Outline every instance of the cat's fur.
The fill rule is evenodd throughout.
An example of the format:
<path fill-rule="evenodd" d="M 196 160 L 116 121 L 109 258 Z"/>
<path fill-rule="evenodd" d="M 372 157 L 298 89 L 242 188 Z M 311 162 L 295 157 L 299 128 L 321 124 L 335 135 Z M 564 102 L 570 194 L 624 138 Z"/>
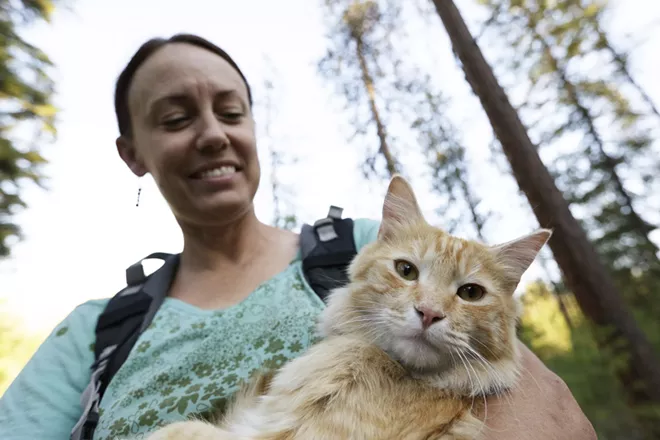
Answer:
<path fill-rule="evenodd" d="M 201 421 L 178 422 L 157 431 L 147 440 L 277 440 L 372 439 L 376 440 L 473 439 L 483 430 L 483 424 L 471 412 L 475 398 L 505 390 L 514 385 L 519 372 L 515 330 L 517 304 L 512 295 L 522 276 L 551 235 L 549 230 L 541 230 L 511 242 L 492 247 L 454 237 L 430 225 L 424 220 L 412 190 L 404 179 L 398 176 L 392 179 L 386 197 L 378 239 L 361 250 L 349 268 L 350 284 L 332 293 L 327 307 L 322 314 L 319 328 L 325 339 L 271 375 L 264 375 L 241 393 L 222 421 L 215 426 Z M 458 287 L 472 283 L 482 286 L 486 292 L 482 299 L 472 302 L 457 296 Z M 406 279 L 396 268 L 398 259 L 413 264 L 418 270 L 418 279 Z M 424 330 L 422 315 L 429 326 Z"/>

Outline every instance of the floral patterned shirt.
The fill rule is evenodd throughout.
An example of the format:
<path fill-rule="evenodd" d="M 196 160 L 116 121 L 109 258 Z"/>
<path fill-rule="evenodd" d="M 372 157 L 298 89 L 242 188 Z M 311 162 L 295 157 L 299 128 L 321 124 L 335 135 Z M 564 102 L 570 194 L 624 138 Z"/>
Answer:
<path fill-rule="evenodd" d="M 151 324 L 139 338 L 130 354 L 109 385 L 100 404 L 100 421 L 94 436 L 94 440 L 108 440 L 128 436 L 139 440 L 159 426 L 194 415 L 205 417 L 222 411 L 228 399 L 249 376 L 258 369 L 276 367 L 301 354 L 316 340 L 316 318 L 325 305 L 307 284 L 302 273 L 301 262 L 298 256 L 284 271 L 262 284 L 243 301 L 231 307 L 220 310 L 203 310 L 174 298 L 166 298 Z M 67 439 L 81 412 L 80 397 L 90 378 L 90 366 L 93 361 L 93 341 L 96 322 L 108 299 L 89 301 L 77 307 L 49 336 L 0 400 L 0 438 L 4 440 Z M 356 218 L 354 230 L 355 243 L 358 249 L 376 238 L 378 222 Z"/>

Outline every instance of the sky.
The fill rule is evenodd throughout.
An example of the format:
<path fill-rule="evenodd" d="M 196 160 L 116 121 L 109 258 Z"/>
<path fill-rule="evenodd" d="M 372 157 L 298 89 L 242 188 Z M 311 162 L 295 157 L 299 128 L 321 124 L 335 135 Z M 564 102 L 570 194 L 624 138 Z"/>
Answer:
<path fill-rule="evenodd" d="M 188 0 L 184 2 L 172 0 L 70 0 L 71 8 L 58 10 L 50 25 L 41 25 L 24 33 L 31 42 L 44 50 L 55 63 L 56 105 L 60 110 L 57 125 L 59 133 L 57 141 L 42 148 L 50 163 L 44 170 L 49 177 L 47 192 L 30 186 L 23 192 L 30 207 L 15 218 L 24 230 L 25 239 L 13 247 L 13 257 L 0 263 L 0 298 L 6 298 L 13 313 L 23 321 L 28 331 L 48 332 L 77 305 L 90 299 L 110 297 L 124 286 L 124 269 L 153 251 L 178 252 L 182 245 L 181 232 L 151 178 L 137 179 L 118 157 L 114 143 L 117 133 L 113 102 L 115 78 L 138 46 L 151 37 L 190 31 L 205 37 L 229 51 L 257 92 L 265 77 L 273 79 L 275 88 L 270 143 L 287 156 L 298 158 L 298 163 L 278 171 L 278 178 L 293 191 L 299 219 L 307 223 L 325 215 L 330 204 L 343 206 L 345 216 L 379 218 L 386 182 L 366 183 L 357 170 L 363 151 L 345 137 L 346 115 L 330 98 L 334 90 L 316 73 L 316 64 L 327 48 L 320 0 L 240 0 Z M 454 61 L 445 35 L 439 27 L 436 33 L 425 35 L 410 55 L 433 63 L 447 90 L 452 90 L 459 105 L 453 108 L 459 120 L 471 127 L 465 136 L 472 155 L 485 155 L 491 132 Z M 648 0 L 621 0 L 611 30 L 618 36 L 631 31 L 649 33 L 654 22 L 656 26 L 647 41 L 636 49 L 633 64 L 634 75 L 656 102 L 660 103 L 660 68 L 660 31 L 660 1 Z M 487 188 L 483 203 L 504 212 L 487 232 L 489 242 L 507 241 L 536 227 L 535 221 L 511 204 L 511 187 L 493 185 L 484 171 L 480 184 Z M 269 179 L 268 142 L 261 143 L 262 181 L 255 203 L 259 219 L 269 222 L 273 211 Z M 472 0 L 456 1 L 474 32 L 479 15 Z M 435 211 L 424 188 L 417 186 L 423 211 L 429 214 Z M 527 273 L 526 280 L 536 276 L 540 270 L 536 266 Z M 256 113 L 256 122 L 263 129 L 263 114 Z M 142 190 L 139 207 L 134 206 L 139 186 Z"/>

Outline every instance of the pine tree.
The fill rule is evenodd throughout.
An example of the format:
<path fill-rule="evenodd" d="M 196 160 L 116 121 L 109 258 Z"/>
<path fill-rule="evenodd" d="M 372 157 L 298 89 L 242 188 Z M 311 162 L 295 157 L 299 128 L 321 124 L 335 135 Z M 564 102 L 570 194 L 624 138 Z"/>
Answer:
<path fill-rule="evenodd" d="M 472 224 L 477 238 L 485 243 L 484 228 L 490 213 L 482 213 L 479 207 L 481 201 L 474 187 L 470 183 L 469 168 L 470 164 L 458 129 L 449 118 L 449 101 L 443 98 L 439 92 L 430 91 L 431 78 L 424 78 L 421 92 L 422 98 L 414 111 L 418 115 L 413 124 L 415 131 L 419 133 L 420 143 L 427 156 L 428 165 L 432 171 L 432 187 L 439 194 L 444 195 L 447 199 L 443 206 L 450 206 L 459 203 L 459 214 L 452 224 L 448 225 L 450 231 L 460 224 Z"/>
<path fill-rule="evenodd" d="M 466 79 L 479 99 L 510 164 L 513 173 L 521 189 L 525 194 L 541 226 L 553 228 L 554 232 L 549 244 L 569 288 L 573 292 L 583 311 L 600 329 L 596 333 L 602 346 L 612 349 L 615 345 L 622 359 L 617 371 L 624 384 L 629 397 L 641 404 L 649 403 L 660 404 L 660 364 L 651 344 L 637 324 L 623 301 L 621 294 L 606 267 L 601 261 L 585 232 L 573 215 L 548 170 L 541 160 L 537 149 L 530 139 L 524 126 L 470 32 L 454 2 L 449 0 L 434 0 L 433 3 L 451 41 L 453 49 L 461 63 Z"/>
<path fill-rule="evenodd" d="M 659 164 L 650 151 L 652 141 L 648 128 L 653 109 L 650 99 L 632 77 L 625 63 L 626 56 L 614 50 L 600 23 L 603 6 L 595 1 L 578 2 L 573 0 L 561 1 L 549 6 L 544 2 L 521 2 L 502 0 L 482 1 L 491 11 L 490 25 L 497 27 L 510 46 L 511 65 L 527 73 L 531 85 L 525 109 L 539 114 L 545 121 L 537 130 L 547 149 L 578 134 L 582 139 L 578 148 L 556 156 L 553 176 L 569 201 L 587 212 L 582 221 L 586 229 L 590 231 L 599 252 L 615 275 L 621 288 L 639 284 L 640 274 L 653 285 L 660 281 L 660 264 L 657 245 L 651 240 L 650 233 L 658 227 L 649 223 L 638 210 L 645 198 L 629 190 L 625 177 L 645 170 L 639 166 L 640 161 L 650 164 L 642 178 L 646 184 L 656 179 L 652 172 Z M 655 308 L 654 295 L 647 294 L 648 289 L 633 288 L 624 290 L 634 306 Z M 625 85 L 621 80 L 629 82 L 650 106 L 646 109 L 635 109 L 620 89 Z M 599 63 L 594 72 L 585 72 L 581 66 L 593 58 L 615 65 L 610 67 Z M 545 117 L 552 108 L 554 117 Z"/>
<path fill-rule="evenodd" d="M 375 152 L 368 155 L 364 163 L 365 176 L 376 175 L 389 177 L 400 171 L 400 165 L 396 159 L 396 153 L 391 146 L 392 138 L 387 129 L 387 122 L 383 114 L 382 96 L 378 96 L 385 74 L 378 61 L 384 47 L 390 48 L 388 38 L 392 30 L 392 22 L 398 11 L 394 2 L 388 1 L 384 9 L 376 0 L 326 0 L 325 5 L 329 12 L 328 17 L 335 22 L 329 24 L 329 39 L 331 46 L 319 64 L 319 71 L 325 78 L 334 80 L 346 98 L 348 107 L 355 111 L 354 123 L 356 135 L 362 135 L 365 139 L 370 128 L 374 126 L 378 146 Z M 382 161 L 382 170 L 377 164 Z"/>
<path fill-rule="evenodd" d="M 42 166 L 47 162 L 40 152 L 45 136 L 55 136 L 55 109 L 51 102 L 54 89 L 54 84 L 48 74 L 52 64 L 46 54 L 20 36 L 20 29 L 42 20 L 49 21 L 56 2 L 47 0 L 33 1 L 26 0 L 16 1 L 3 0 L 0 4 L 0 191 L 0 258 L 9 256 L 11 244 L 21 237 L 21 229 L 14 221 L 14 216 L 20 208 L 25 208 L 26 204 L 21 195 L 21 189 L 24 183 L 30 181 L 40 185 L 43 183 Z M 26 140 L 26 134 L 34 130 L 34 139 Z"/>
<path fill-rule="evenodd" d="M 364 163 L 365 177 L 389 178 L 395 173 L 404 173 L 401 157 L 404 151 L 408 157 L 414 156 L 430 173 L 431 186 L 443 207 L 437 210 L 443 226 L 451 232 L 459 225 L 472 224 L 476 237 L 484 239 L 483 230 L 489 214 L 479 208 L 480 200 L 470 181 L 465 149 L 461 141 L 459 131 L 447 115 L 450 102 L 434 85 L 430 77 L 424 74 L 401 53 L 406 34 L 401 19 L 403 4 L 392 0 L 332 0 L 326 2 L 330 48 L 319 64 L 319 71 L 326 79 L 336 85 L 345 98 L 346 108 L 355 112 L 355 116 L 351 118 L 355 135 L 367 145 L 376 140 L 378 146 L 373 153 L 368 153 Z"/>

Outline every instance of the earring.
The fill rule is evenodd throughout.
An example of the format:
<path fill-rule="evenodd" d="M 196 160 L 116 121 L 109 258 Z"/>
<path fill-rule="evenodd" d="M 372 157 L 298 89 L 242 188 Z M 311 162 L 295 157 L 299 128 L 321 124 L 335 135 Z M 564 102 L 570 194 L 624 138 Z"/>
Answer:
<path fill-rule="evenodd" d="M 141 180 L 140 178 L 139 181 L 139 186 L 137 194 L 136 207 L 139 207 L 140 197 L 142 189 Z"/>

